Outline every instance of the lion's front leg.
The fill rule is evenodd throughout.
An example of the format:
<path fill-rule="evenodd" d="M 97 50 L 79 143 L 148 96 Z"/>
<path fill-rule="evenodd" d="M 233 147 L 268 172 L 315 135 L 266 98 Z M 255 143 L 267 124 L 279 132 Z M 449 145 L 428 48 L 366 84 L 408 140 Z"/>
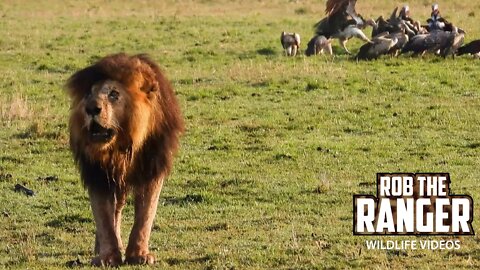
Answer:
<path fill-rule="evenodd" d="M 114 194 L 108 195 L 91 190 L 89 190 L 89 194 L 92 210 L 94 216 L 96 228 L 96 238 L 95 251 L 99 255 L 92 259 L 92 264 L 98 266 L 117 266 L 122 263 L 121 248 L 121 240 L 117 235 L 115 217 L 116 204 Z"/>
<path fill-rule="evenodd" d="M 119 248 L 122 252 L 123 250 L 123 246 L 121 236 L 121 227 L 122 211 L 126 203 L 127 191 L 122 189 L 117 189 L 114 200 L 115 209 L 114 220 L 114 224 L 116 236 L 119 242 Z M 98 234 L 96 232 L 95 243 L 95 247 L 94 251 L 95 255 L 99 255 L 100 253 L 100 246 Z"/>
<path fill-rule="evenodd" d="M 115 230 L 119 245 L 119 249 L 123 252 L 123 246 L 121 236 L 121 229 L 122 211 L 126 203 L 127 195 L 127 190 L 123 189 L 117 189 L 116 193 L 115 202 L 115 207 L 114 222 Z"/>
<path fill-rule="evenodd" d="M 135 187 L 134 193 L 135 207 L 135 220 L 129 239 L 129 241 L 126 252 L 126 263 L 131 264 L 153 264 L 155 261 L 155 257 L 149 253 L 149 240 L 154 219 L 156 212 L 159 197 L 163 182 L 163 178 L 150 183 Z"/>

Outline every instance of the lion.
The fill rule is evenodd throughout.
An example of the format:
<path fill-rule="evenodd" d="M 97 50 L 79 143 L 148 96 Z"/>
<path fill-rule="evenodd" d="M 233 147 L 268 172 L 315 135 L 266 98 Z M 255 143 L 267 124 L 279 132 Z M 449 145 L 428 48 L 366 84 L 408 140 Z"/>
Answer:
<path fill-rule="evenodd" d="M 155 62 L 145 55 L 130 56 L 123 53 L 104 57 L 94 64 L 75 73 L 67 81 L 66 88 L 72 100 L 69 124 L 70 136 L 70 147 L 79 169 L 82 181 L 88 192 L 96 226 L 95 253 L 92 264 L 98 266 L 117 266 L 123 263 L 130 264 L 154 264 L 155 258 L 149 251 L 149 239 L 163 182 L 171 170 L 174 156 L 179 146 L 179 139 L 184 130 L 183 120 L 178 103 L 171 85 Z M 133 193 L 134 205 L 134 222 L 125 252 L 125 261 L 122 260 L 123 247 L 120 228 L 122 211 L 129 193 Z"/>

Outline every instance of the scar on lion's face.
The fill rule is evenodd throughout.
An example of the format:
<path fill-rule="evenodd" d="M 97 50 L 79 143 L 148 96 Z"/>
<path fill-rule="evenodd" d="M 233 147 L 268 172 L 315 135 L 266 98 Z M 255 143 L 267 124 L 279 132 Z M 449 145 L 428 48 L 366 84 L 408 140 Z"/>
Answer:
<path fill-rule="evenodd" d="M 108 144 L 113 142 L 118 134 L 121 130 L 122 123 L 126 117 L 127 110 L 126 105 L 130 98 L 128 92 L 121 83 L 111 80 L 106 80 L 93 85 L 90 92 L 85 96 L 82 102 L 84 118 L 84 128 L 85 128 L 91 143 L 102 144 Z"/>

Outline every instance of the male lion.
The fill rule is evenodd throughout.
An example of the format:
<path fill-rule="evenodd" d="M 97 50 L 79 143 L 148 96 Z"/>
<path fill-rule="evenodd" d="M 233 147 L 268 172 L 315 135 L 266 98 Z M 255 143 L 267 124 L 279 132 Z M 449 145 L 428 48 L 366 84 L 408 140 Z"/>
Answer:
<path fill-rule="evenodd" d="M 149 253 L 148 243 L 162 185 L 172 166 L 173 157 L 178 147 L 180 135 L 183 131 L 183 122 L 178 104 L 171 86 L 157 65 L 145 55 L 128 56 L 122 53 L 105 57 L 93 65 L 79 71 L 70 77 L 66 86 L 72 100 L 72 106 L 69 126 L 70 130 L 70 146 L 80 171 L 83 182 L 88 190 L 96 227 L 95 251 L 96 257 L 91 261 L 94 266 L 117 266 L 122 263 L 121 212 L 125 204 L 128 192 L 132 191 L 134 198 L 135 219 L 126 250 L 125 264 L 153 264 L 155 260 L 153 255 Z"/>

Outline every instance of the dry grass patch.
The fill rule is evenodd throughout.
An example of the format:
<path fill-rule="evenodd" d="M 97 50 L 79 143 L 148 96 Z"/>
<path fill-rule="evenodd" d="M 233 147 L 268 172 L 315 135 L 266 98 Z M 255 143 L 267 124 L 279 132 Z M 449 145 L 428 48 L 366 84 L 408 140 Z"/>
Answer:
<path fill-rule="evenodd" d="M 21 95 L 15 95 L 8 99 L 0 98 L 0 121 L 5 123 L 9 123 L 16 120 L 29 120 L 33 118 L 34 113 L 31 107 L 27 98 Z"/>

